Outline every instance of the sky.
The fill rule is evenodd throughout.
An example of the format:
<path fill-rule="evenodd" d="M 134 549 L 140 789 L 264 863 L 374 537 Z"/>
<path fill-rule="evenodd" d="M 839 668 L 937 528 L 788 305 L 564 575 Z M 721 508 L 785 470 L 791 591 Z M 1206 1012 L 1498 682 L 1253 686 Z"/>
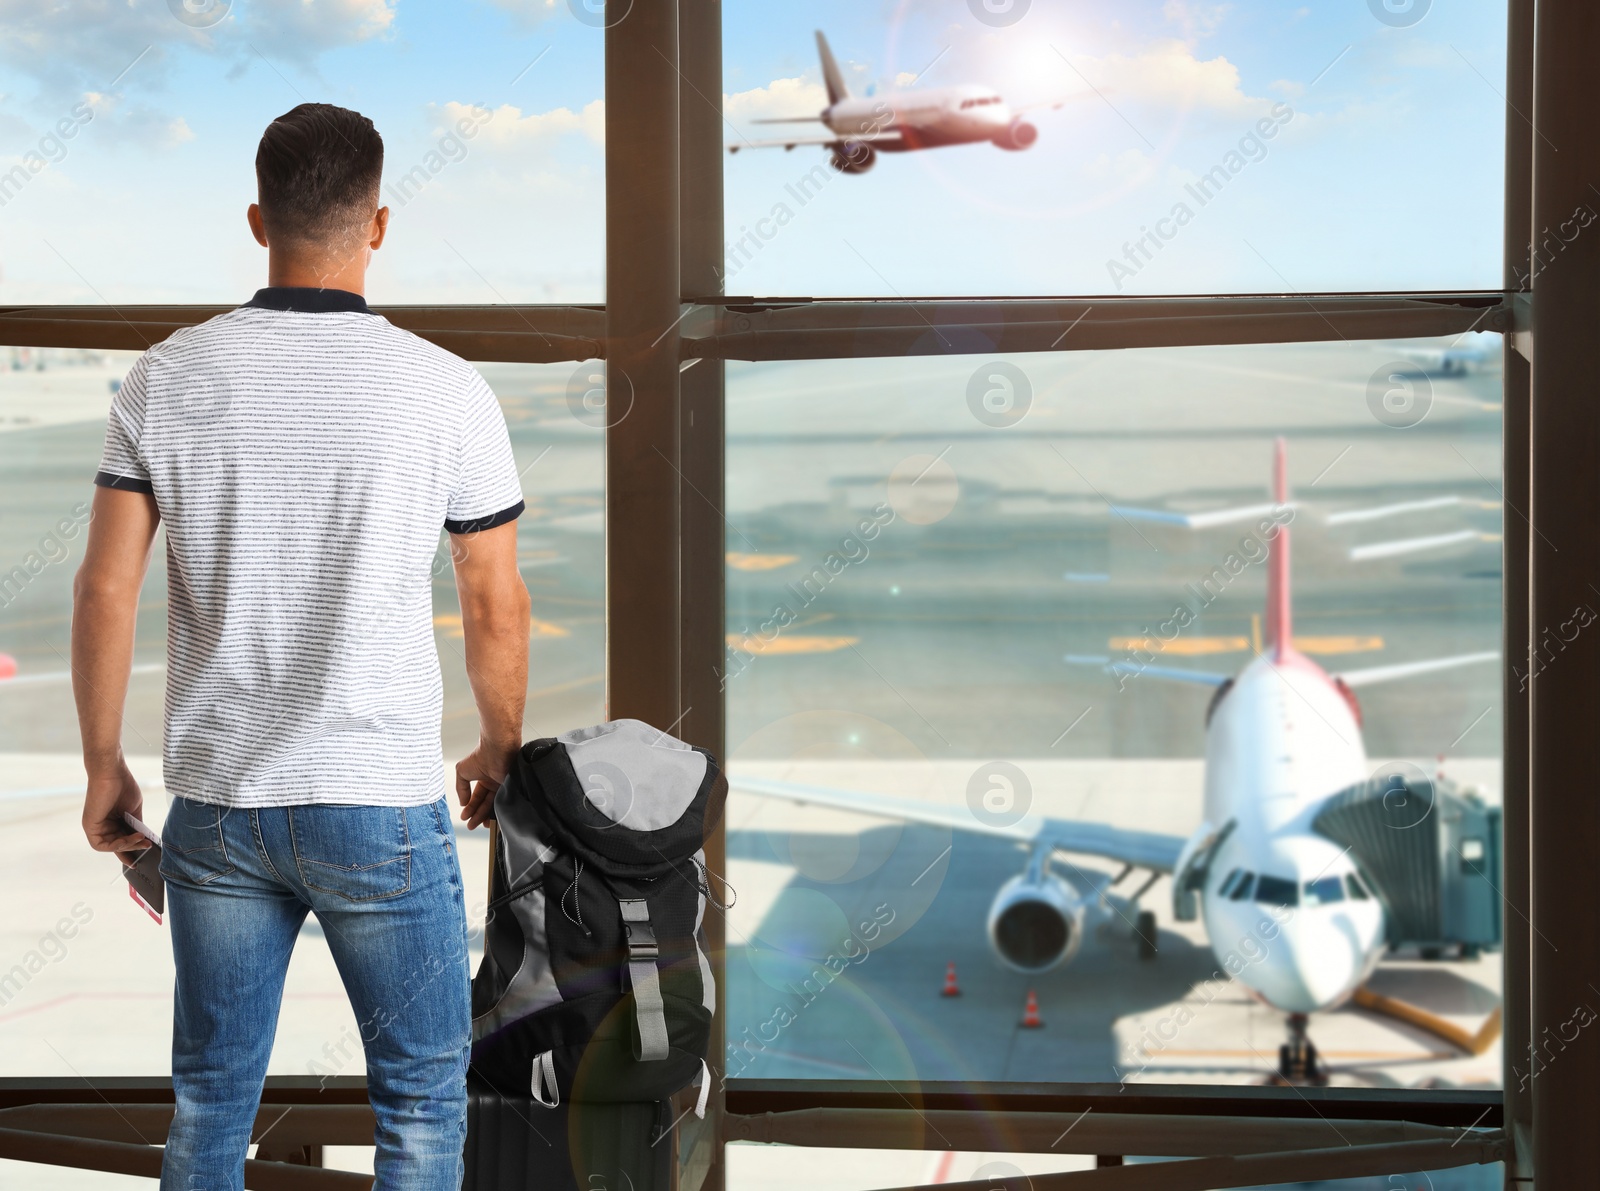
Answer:
<path fill-rule="evenodd" d="M 724 0 L 725 126 L 730 144 L 773 134 L 754 118 L 814 115 L 824 102 L 813 32 L 824 29 L 854 92 L 981 83 L 1029 111 L 1039 142 L 1023 153 L 984 144 L 880 157 L 869 174 L 844 177 L 826 169 L 824 149 L 750 149 L 725 157 L 729 293 L 761 296 L 1123 294 L 1499 288 L 1505 0 L 1327 0 L 1306 8 L 1265 0 L 1212 4 L 1189 0 Z M 385 199 L 393 209 L 390 238 L 375 262 L 368 291 L 375 302 L 589 302 L 604 300 L 603 32 L 569 0 L 0 0 L 0 302 L 237 302 L 263 283 L 265 256 L 245 227 L 256 141 L 270 119 L 305 99 L 346 104 L 372 117 L 386 140 Z M 1197 195 L 1192 187 L 1221 166 L 1226 183 Z"/>

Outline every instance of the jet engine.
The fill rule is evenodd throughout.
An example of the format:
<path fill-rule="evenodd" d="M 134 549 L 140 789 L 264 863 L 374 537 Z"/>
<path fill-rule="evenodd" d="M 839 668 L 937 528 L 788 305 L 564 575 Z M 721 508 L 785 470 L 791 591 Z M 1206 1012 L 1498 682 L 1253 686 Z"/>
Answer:
<path fill-rule="evenodd" d="M 863 174 L 872 168 L 876 159 L 876 152 L 871 145 L 861 142 L 842 142 L 834 147 L 829 162 L 835 170 L 845 174 Z"/>
<path fill-rule="evenodd" d="M 1002 961 L 1018 971 L 1032 973 L 1045 971 L 1072 958 L 1081 946 L 1086 903 L 1076 889 L 1055 875 L 1022 873 L 1002 886 L 991 907 L 987 927 L 991 945 Z"/>
<path fill-rule="evenodd" d="M 1019 117 L 1013 121 L 1003 132 L 994 137 L 994 143 L 1002 149 L 1014 151 L 1027 150 L 1038 140 L 1038 131 L 1036 126 Z"/>

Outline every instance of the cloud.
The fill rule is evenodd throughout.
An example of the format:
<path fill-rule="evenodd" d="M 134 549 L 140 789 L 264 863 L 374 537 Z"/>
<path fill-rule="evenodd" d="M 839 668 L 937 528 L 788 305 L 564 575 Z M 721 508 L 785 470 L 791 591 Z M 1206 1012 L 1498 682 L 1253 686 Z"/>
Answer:
<path fill-rule="evenodd" d="M 1178 25 L 1183 31 L 1186 38 L 1208 35 L 1215 31 L 1231 8 L 1230 4 L 1210 4 L 1200 3 L 1195 0 L 1166 0 L 1163 9 L 1163 15 L 1170 22 Z"/>
<path fill-rule="evenodd" d="M 243 17 L 242 23 L 251 43 L 264 52 L 306 65 L 327 50 L 380 37 L 393 29 L 396 0 L 300 0 L 251 0 L 234 11 Z M 220 41 L 226 38 L 225 23 L 217 27 Z"/>
<path fill-rule="evenodd" d="M 245 63 L 258 61 L 253 45 L 262 53 L 304 67 L 311 67 L 324 51 L 385 35 L 394 27 L 396 0 L 234 0 L 226 16 L 213 27 L 195 28 L 178 21 L 164 0 L 76 0 L 72 3 L 42 3 L 38 0 L 0 0 L 0 63 L 16 75 L 33 79 L 46 106 L 87 90 L 110 90 L 126 81 L 145 83 L 151 75 L 163 75 L 172 67 L 175 51 L 208 53 Z"/>
<path fill-rule="evenodd" d="M 576 111 L 563 107 L 544 112 L 525 113 L 513 105 L 504 104 L 490 110 L 489 118 L 483 122 L 477 136 L 478 141 L 504 149 L 513 149 L 571 134 L 581 134 L 597 145 L 604 145 L 605 102 L 598 98 Z M 451 101 L 440 106 L 444 126 L 453 128 L 462 118 L 473 120 L 474 105 Z"/>
<path fill-rule="evenodd" d="M 559 0 L 491 0 L 495 7 L 507 12 L 527 24 L 537 23 L 559 11 L 566 11 L 566 6 Z"/>
<path fill-rule="evenodd" d="M 1114 54 L 1101 59 L 1077 58 L 1074 63 L 1097 89 L 1111 94 L 1111 101 L 1119 107 L 1127 100 L 1170 109 L 1198 109 L 1244 120 L 1260 114 L 1272 105 L 1269 99 L 1247 96 L 1242 87 L 1238 67 L 1222 56 L 1203 60 L 1197 57 L 1184 42 L 1168 39 L 1133 55 Z"/>
<path fill-rule="evenodd" d="M 724 115 L 736 124 L 759 118 L 810 116 L 821 112 L 828 104 L 826 91 L 821 83 L 797 77 L 776 79 L 768 86 L 724 95 Z"/>

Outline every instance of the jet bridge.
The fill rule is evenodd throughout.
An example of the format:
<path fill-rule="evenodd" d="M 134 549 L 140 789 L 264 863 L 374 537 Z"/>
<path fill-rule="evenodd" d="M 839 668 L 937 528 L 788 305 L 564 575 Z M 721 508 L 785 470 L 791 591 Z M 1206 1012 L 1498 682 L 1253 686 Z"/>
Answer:
<path fill-rule="evenodd" d="M 1390 949 L 1414 945 L 1428 958 L 1453 952 L 1466 958 L 1499 946 L 1503 937 L 1499 894 L 1501 854 L 1501 810 L 1443 778 L 1429 778 L 1416 766 L 1398 765 L 1332 797 L 1314 819 L 1312 828 L 1347 849 L 1385 908 Z"/>

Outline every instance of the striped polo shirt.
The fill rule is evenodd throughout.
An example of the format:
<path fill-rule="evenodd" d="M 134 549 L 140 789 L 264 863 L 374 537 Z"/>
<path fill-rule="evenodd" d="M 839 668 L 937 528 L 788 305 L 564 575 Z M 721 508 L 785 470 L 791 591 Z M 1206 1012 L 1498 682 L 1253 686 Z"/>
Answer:
<path fill-rule="evenodd" d="M 441 745 L 442 681 L 432 626 L 432 582 L 441 529 L 467 534 L 514 520 L 525 508 L 506 425 L 494 394 L 472 365 L 371 313 L 362 297 L 345 291 L 273 287 L 233 311 L 172 335 L 136 360 L 112 402 L 97 484 L 153 494 L 165 526 L 169 599 L 164 751 L 165 784 L 172 795 L 237 807 L 319 803 L 414 805 L 431 802 L 446 791 Z"/>

